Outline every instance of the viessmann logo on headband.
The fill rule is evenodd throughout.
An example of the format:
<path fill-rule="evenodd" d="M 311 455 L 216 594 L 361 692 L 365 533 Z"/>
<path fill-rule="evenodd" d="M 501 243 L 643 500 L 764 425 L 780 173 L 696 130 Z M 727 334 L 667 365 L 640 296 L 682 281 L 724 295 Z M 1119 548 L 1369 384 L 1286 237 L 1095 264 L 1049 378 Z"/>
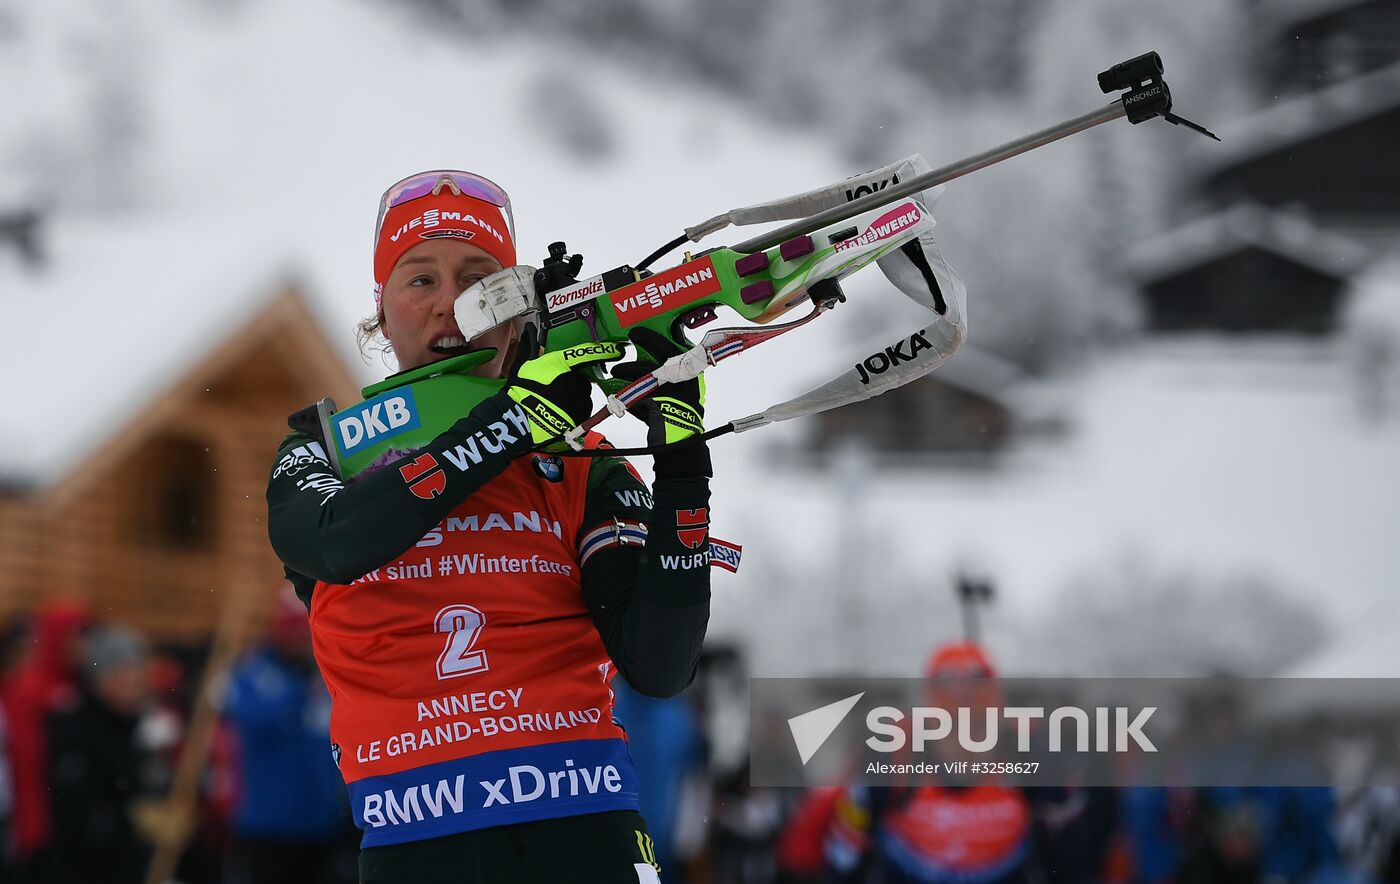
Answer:
<path fill-rule="evenodd" d="M 402 225 L 388 238 L 395 243 L 406 233 L 419 228 L 423 231 L 419 236 L 426 238 L 448 235 L 470 238 L 474 233 L 462 225 L 475 225 L 502 244 L 506 243 L 506 237 L 488 221 L 480 218 L 469 212 L 429 209 Z"/>

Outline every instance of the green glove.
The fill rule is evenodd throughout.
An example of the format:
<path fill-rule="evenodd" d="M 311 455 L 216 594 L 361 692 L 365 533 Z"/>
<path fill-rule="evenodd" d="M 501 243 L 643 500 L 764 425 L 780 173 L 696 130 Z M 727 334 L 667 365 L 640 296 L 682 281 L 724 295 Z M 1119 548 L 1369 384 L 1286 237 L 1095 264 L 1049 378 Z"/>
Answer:
<path fill-rule="evenodd" d="M 506 393 L 524 408 L 531 423 L 532 439 L 537 446 L 555 441 L 588 418 L 592 412 L 591 381 L 573 369 L 591 364 L 621 358 L 625 355 L 624 346 L 609 342 L 586 343 L 539 355 L 538 339 L 534 326 L 530 324 L 522 335 L 518 348 L 517 362 L 509 377 Z"/>
<path fill-rule="evenodd" d="M 648 446 L 678 442 L 704 432 L 703 422 L 705 393 L 703 374 L 689 381 L 660 385 L 654 394 L 636 403 L 630 410 L 648 424 Z M 661 362 L 684 352 L 663 335 L 645 327 L 638 327 L 629 336 L 633 344 L 645 350 L 653 359 L 643 358 L 613 367 L 610 373 L 615 377 L 631 382 L 656 369 Z"/>

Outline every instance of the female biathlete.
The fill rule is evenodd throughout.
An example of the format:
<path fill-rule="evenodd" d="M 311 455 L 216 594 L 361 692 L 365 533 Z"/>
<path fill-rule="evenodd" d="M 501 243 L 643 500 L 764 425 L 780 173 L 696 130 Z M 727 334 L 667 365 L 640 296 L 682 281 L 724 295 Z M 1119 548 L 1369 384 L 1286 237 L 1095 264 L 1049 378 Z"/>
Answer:
<path fill-rule="evenodd" d="M 347 784 L 354 818 L 363 831 L 360 865 L 362 882 L 533 882 L 602 884 L 658 880 L 654 849 L 638 807 L 637 785 L 623 730 L 613 719 L 610 680 L 618 672 L 645 695 L 674 696 L 692 680 L 710 612 L 707 537 L 710 457 L 702 439 L 657 455 L 652 493 L 622 459 L 559 458 L 532 450 L 591 413 L 591 383 L 574 367 L 623 357 L 625 349 L 612 343 L 541 355 L 518 318 L 464 341 L 453 311 L 458 295 L 472 286 L 528 286 L 530 268 L 518 268 L 509 201 L 503 189 L 478 175 L 439 170 L 406 178 L 384 193 L 375 235 L 376 312 L 361 331 L 382 336 L 403 371 L 480 348 L 496 351 L 475 373 L 505 379 L 504 389 L 465 410 L 455 424 L 413 454 L 344 483 L 329 464 L 313 409 L 292 416 L 267 491 L 271 542 L 309 611 L 315 655 L 333 700 L 331 747 Z M 703 382 L 662 387 L 666 407 L 636 412 L 651 424 L 650 437 L 676 441 L 701 431 Z M 632 362 L 613 367 L 617 377 L 637 377 L 655 364 Z M 671 355 L 663 338 L 642 341 L 653 354 Z"/>

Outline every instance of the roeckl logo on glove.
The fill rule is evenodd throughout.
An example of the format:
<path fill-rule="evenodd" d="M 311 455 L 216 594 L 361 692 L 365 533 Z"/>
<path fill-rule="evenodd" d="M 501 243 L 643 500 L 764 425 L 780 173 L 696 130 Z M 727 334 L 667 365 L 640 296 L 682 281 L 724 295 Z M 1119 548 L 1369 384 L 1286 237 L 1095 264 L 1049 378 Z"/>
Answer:
<path fill-rule="evenodd" d="M 420 499 L 430 500 L 445 491 L 446 481 L 445 474 L 431 453 L 423 453 L 409 463 L 400 466 L 399 471 L 413 494 Z"/>
<path fill-rule="evenodd" d="M 662 400 L 658 402 L 658 407 L 664 421 L 677 427 L 695 432 L 703 431 L 703 427 L 696 422 L 694 410 Z"/>
<path fill-rule="evenodd" d="M 543 429 L 556 435 L 563 435 L 573 428 L 567 421 L 560 417 L 552 407 L 539 398 L 531 396 L 526 398 L 522 403 L 533 421 Z"/>
<path fill-rule="evenodd" d="M 688 548 L 696 549 L 706 542 L 708 527 L 708 511 L 706 507 L 702 508 L 677 510 L 676 514 L 677 522 L 677 538 Z"/>
<path fill-rule="evenodd" d="M 568 348 L 562 351 L 562 356 L 565 361 L 570 361 L 594 355 L 603 355 L 610 356 L 619 354 L 619 349 L 616 345 L 599 343 Z"/>

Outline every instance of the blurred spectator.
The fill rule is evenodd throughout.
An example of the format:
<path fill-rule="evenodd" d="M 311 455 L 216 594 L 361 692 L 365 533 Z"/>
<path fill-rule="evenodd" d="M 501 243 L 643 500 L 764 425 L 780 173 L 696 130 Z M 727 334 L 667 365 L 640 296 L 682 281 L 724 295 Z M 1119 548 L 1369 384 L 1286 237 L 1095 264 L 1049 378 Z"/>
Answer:
<path fill-rule="evenodd" d="M 0 702 L 3 706 L 10 757 L 14 802 L 11 837 L 17 880 L 32 879 L 41 853 L 53 838 L 45 771 L 49 769 L 46 718 L 55 707 L 73 702 L 81 632 L 92 623 L 86 608 L 73 601 L 49 602 L 36 611 L 30 623 L 29 643 L 23 658 L 0 688 Z"/>
<path fill-rule="evenodd" d="M 4 706 L 0 703 L 0 881 L 10 881 L 14 875 L 11 834 L 14 803 L 13 780 Z M 22 618 L 15 618 L 6 623 L 0 634 L 0 686 L 6 685 L 22 650 L 22 643 L 27 634 L 27 625 Z"/>
<path fill-rule="evenodd" d="M 48 723 L 49 749 L 49 776 L 53 832 L 52 849 L 47 864 L 49 881 L 58 882 L 102 881 L 108 884 L 136 884 L 143 881 L 150 847 L 138 837 L 132 814 L 133 804 L 143 792 L 141 751 L 137 747 L 136 728 L 150 697 L 146 641 L 134 633 L 118 627 L 94 628 L 85 643 L 87 659 L 74 701 L 50 715 Z"/>
<path fill-rule="evenodd" d="M 1016 884 L 1033 880 L 1030 873 L 1033 839 L 1031 804 L 1021 790 L 1003 785 L 995 778 L 978 776 L 898 788 L 850 787 L 837 803 L 825 849 L 833 880 L 845 882 L 977 882 L 981 884 Z M 976 708 L 999 703 L 1000 692 L 991 661 L 979 646 L 970 642 L 953 642 L 936 649 L 925 668 L 931 704 L 947 707 L 968 706 Z M 934 744 L 939 753 L 956 753 L 962 750 L 944 740 Z M 962 760 L 949 755 L 940 760 Z"/>
<path fill-rule="evenodd" d="M 1340 790 L 1334 828 L 1339 846 L 1355 869 L 1376 881 L 1393 882 L 1400 881 L 1400 789 L 1392 785 L 1357 785 Z M 1381 775 L 1388 775 L 1390 771 L 1382 768 Z"/>
<path fill-rule="evenodd" d="M 226 778 L 220 764 L 227 753 L 221 756 L 220 735 L 216 728 L 199 786 L 197 806 L 188 809 L 172 800 L 181 757 L 188 747 L 191 712 L 189 705 L 196 693 L 183 664 L 171 653 L 157 653 L 151 658 L 149 670 L 152 698 L 137 728 L 136 739 L 143 761 L 143 783 L 152 791 L 154 800 L 144 802 L 137 812 L 137 826 L 155 842 L 171 837 L 183 846 L 175 875 L 180 884 L 222 884 L 226 862 L 228 822 L 227 805 L 217 800 L 215 791 Z"/>
<path fill-rule="evenodd" d="M 812 788 L 803 796 L 784 825 L 775 849 L 778 884 L 816 884 L 824 878 L 826 866 L 823 847 L 839 801 L 842 797 L 842 788 L 834 786 Z"/>
<path fill-rule="evenodd" d="M 11 775 L 3 707 L 0 707 L 0 880 L 9 881 L 11 874 L 10 821 L 13 805 Z"/>
<path fill-rule="evenodd" d="M 313 661 L 306 610 L 287 585 L 279 597 L 266 642 L 248 653 L 231 675 L 225 713 L 236 735 L 241 775 L 234 819 L 236 841 L 229 880 L 238 884 L 306 884 L 355 879 L 354 848 L 347 793 L 332 756 L 329 732 L 330 699 Z"/>
<path fill-rule="evenodd" d="M 677 850 L 677 836 L 686 794 L 703 774 L 704 749 L 700 726 L 690 700 L 685 697 L 659 699 L 639 695 L 620 675 L 612 682 L 616 697 L 615 713 L 627 733 L 628 747 L 638 774 L 641 810 L 654 841 L 657 860 L 668 882 L 685 882 Z"/>
<path fill-rule="evenodd" d="M 1112 795 L 1094 790 L 1062 787 L 1027 789 L 1012 787 L 994 776 L 944 774 L 938 782 L 923 782 L 909 786 L 874 788 L 855 785 L 843 791 L 831 812 L 824 849 L 832 881 L 892 884 L 1020 884 L 1049 878 L 1069 884 L 1093 884 L 1102 880 L 1115 825 Z M 978 708 L 1002 704 L 1003 699 L 995 668 L 983 649 L 972 642 L 953 642 L 936 649 L 925 668 L 926 688 L 931 706 Z M 949 741 L 938 741 L 934 748 L 943 761 L 961 761 L 966 751 Z"/>
<path fill-rule="evenodd" d="M 1222 882 L 1311 881 L 1332 873 L 1338 863 L 1338 853 L 1329 833 L 1332 805 L 1330 790 L 1318 788 L 1239 788 L 1215 787 L 1197 790 L 1195 824 L 1189 834 L 1178 880 L 1209 883 Z"/>
<path fill-rule="evenodd" d="M 713 811 L 714 833 L 712 845 L 713 881 L 732 882 L 736 884 L 769 884 L 777 879 L 775 850 L 784 817 L 784 803 L 779 791 L 750 786 L 750 770 L 745 766 L 730 776 L 721 778 L 717 785 Z"/>
<path fill-rule="evenodd" d="M 1185 837 L 1195 812 L 1192 793 L 1185 789 L 1143 786 L 1123 789 L 1120 793 L 1120 808 L 1129 839 L 1137 881 L 1147 884 L 1159 884 L 1173 880 L 1182 860 Z"/>
<path fill-rule="evenodd" d="M 1032 807 L 1036 864 L 1051 879 L 1064 884 L 1092 884 L 1112 879 L 1107 870 L 1118 824 L 1118 804 L 1115 790 L 1106 788 L 1061 787 L 1029 787 L 1023 790 Z"/>

